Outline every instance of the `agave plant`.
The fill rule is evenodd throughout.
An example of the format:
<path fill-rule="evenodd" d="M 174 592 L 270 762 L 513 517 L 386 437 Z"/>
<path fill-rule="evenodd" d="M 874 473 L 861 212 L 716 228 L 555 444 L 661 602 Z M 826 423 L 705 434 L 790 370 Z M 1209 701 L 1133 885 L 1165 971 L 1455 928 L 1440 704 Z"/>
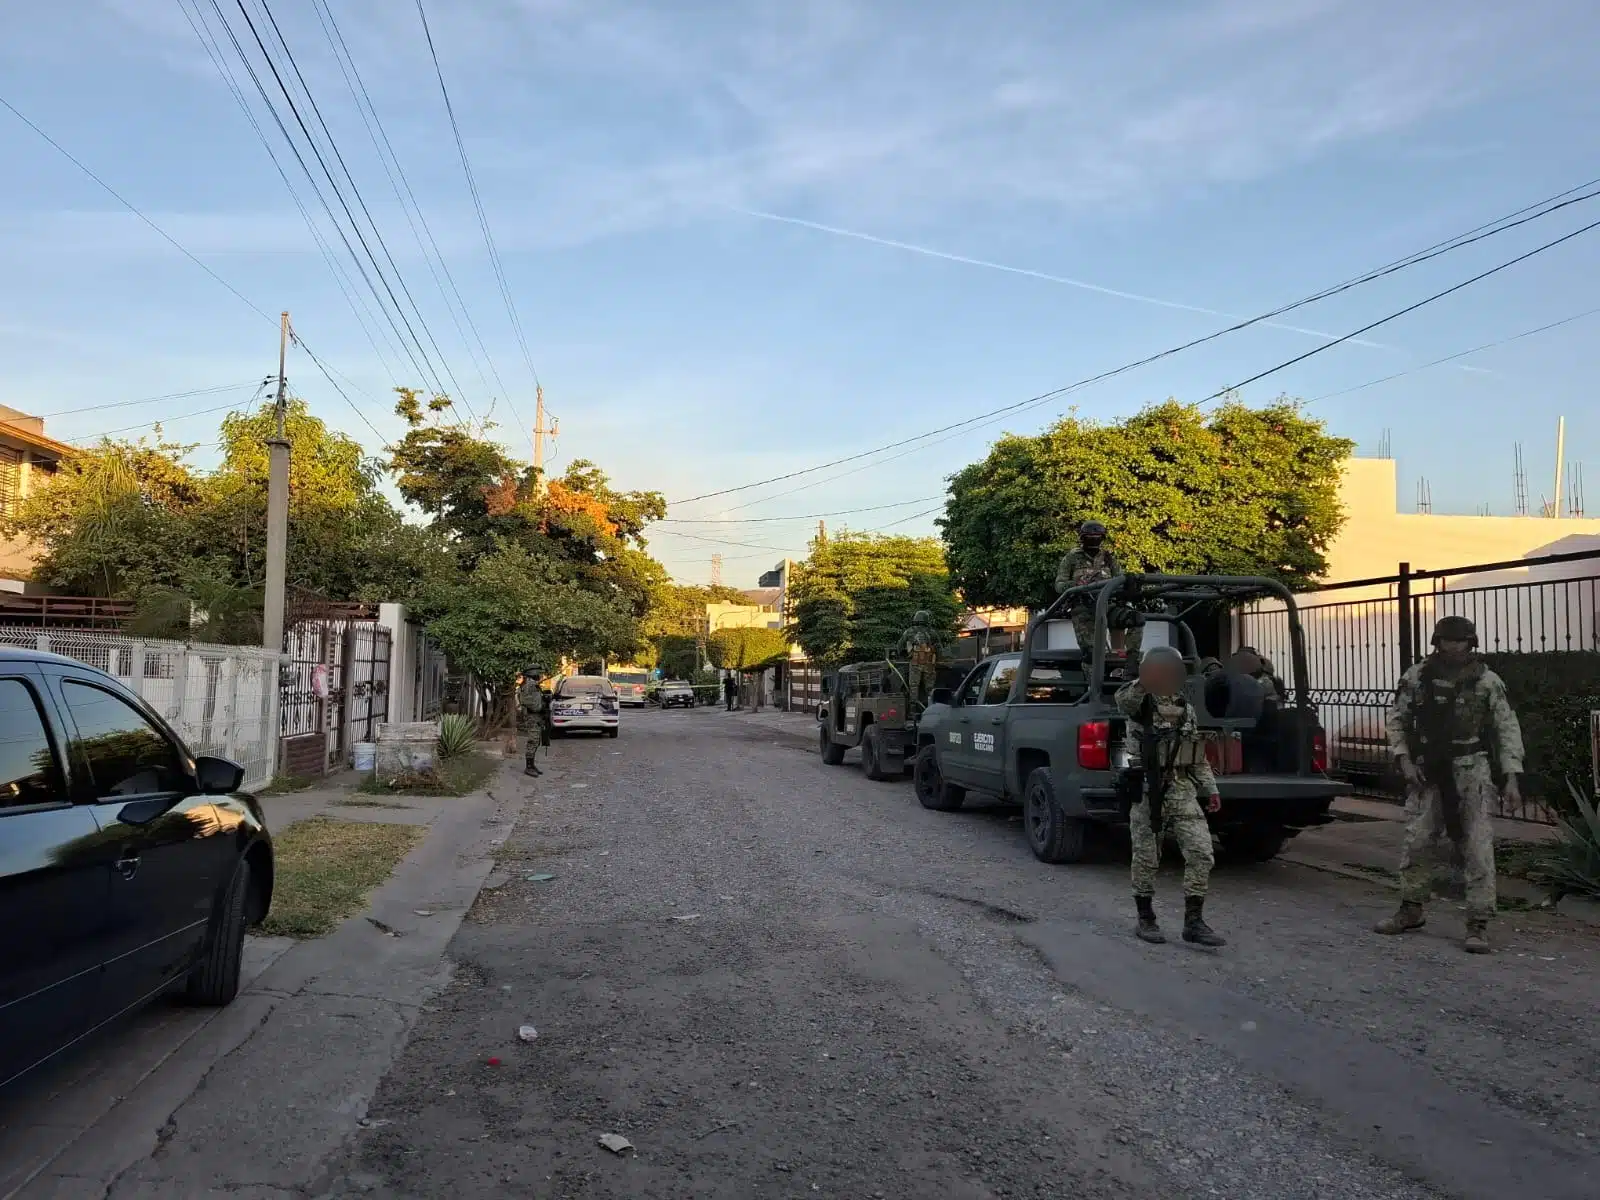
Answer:
<path fill-rule="evenodd" d="M 1554 840 L 1528 849 L 1526 861 L 1528 879 L 1549 888 L 1553 898 L 1558 899 L 1566 893 L 1600 898 L 1600 815 L 1590 797 L 1568 780 L 1568 787 L 1578 816 L 1558 817 L 1558 834 Z"/>
<path fill-rule="evenodd" d="M 465 714 L 446 714 L 441 718 L 439 735 L 437 741 L 437 750 L 440 761 L 455 758 L 471 752 L 477 740 L 477 722 Z"/>

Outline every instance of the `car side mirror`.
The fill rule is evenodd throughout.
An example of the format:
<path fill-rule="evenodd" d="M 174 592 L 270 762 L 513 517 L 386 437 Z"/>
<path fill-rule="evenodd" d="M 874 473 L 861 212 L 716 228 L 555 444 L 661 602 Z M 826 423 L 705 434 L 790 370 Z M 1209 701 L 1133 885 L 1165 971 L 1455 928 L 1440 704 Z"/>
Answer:
<path fill-rule="evenodd" d="M 242 786 L 244 778 L 244 768 L 230 760 L 214 756 L 200 756 L 195 760 L 196 780 L 201 794 L 212 795 L 230 794 L 239 790 Z"/>
<path fill-rule="evenodd" d="M 952 707 L 955 703 L 955 694 L 953 690 L 948 688 L 934 688 L 929 695 L 928 704 L 943 704 Z"/>

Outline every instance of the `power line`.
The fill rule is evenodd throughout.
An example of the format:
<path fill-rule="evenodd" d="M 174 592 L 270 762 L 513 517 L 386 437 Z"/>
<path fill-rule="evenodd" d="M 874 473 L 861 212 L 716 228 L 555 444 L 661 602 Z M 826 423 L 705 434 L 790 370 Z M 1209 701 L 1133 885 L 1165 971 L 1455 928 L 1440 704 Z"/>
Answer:
<path fill-rule="evenodd" d="M 0 106 L 4 107 L 142 222 L 259 316 L 276 326 L 279 319 L 269 315 L 120 193 L 4 98 L 0 96 Z M 358 416 L 381 441 L 382 436 L 361 408 L 335 383 L 336 389 Z M 315 355 L 310 355 L 326 375 L 328 370 Z M 301 346 L 310 354 L 310 350 L 301 341 Z"/>
<path fill-rule="evenodd" d="M 56 419 L 61 417 L 116 408 L 132 407 L 144 404 L 260 387 L 259 381 L 253 380 L 240 383 L 214 386 L 146 397 L 138 399 L 105 403 L 41 414 L 34 414 L 42 420 Z"/>
<path fill-rule="evenodd" d="M 1560 327 L 1600 313 L 1600 306 L 1507 337 L 1484 343 L 1462 351 L 1421 364 L 1415 367 L 1314 397 L 1311 403 L 1344 395 L 1375 386 L 1440 365 L 1444 364 Z"/>
<path fill-rule="evenodd" d="M 313 0 L 313 4 L 363 120 L 410 227 L 461 338 L 466 344 L 466 333 L 460 322 L 465 319 L 483 359 L 467 344 L 468 353 L 486 391 L 491 391 L 483 366 L 485 362 L 509 405 L 509 392 L 456 283 L 373 102 L 347 43 L 327 0 Z M 423 247 L 423 234 L 428 245 Z M 449 301 L 453 293 L 455 304 Z"/>
<path fill-rule="evenodd" d="M 1446 297 L 1471 285 L 1600 227 L 1600 221 L 1596 221 L 1540 245 L 1524 253 L 1496 265 L 1414 303 L 1369 323 L 1330 342 L 1291 358 L 1211 395 L 1198 403 L 1205 404 L 1333 348 L 1345 342 Z"/>
<path fill-rule="evenodd" d="M 664 518 L 655 524 L 736 524 L 782 522 L 819 519 L 865 512 L 878 511 L 941 498 L 931 496 L 884 504 L 844 510 L 836 510 L 828 512 L 758 517 L 734 518 L 705 518 L 699 519 L 677 518 Z"/>
<path fill-rule="evenodd" d="M 1018 402 L 917 435 L 823 463 L 738 486 L 692 496 L 670 503 L 685 504 L 783 481 L 852 462 L 1032 407 L 1207 343 L 1294 310 L 1385 277 L 1599 196 L 1600 191 L 1588 191 L 1575 197 L 1572 193 L 1600 182 L 1596 180 L 1519 209 L 1495 222 L 1488 222 L 1462 234 L 1319 291 L 1311 295 L 1167 349 Z M 1359 335 L 1360 330 L 1315 348 L 1310 354 L 1319 353 Z"/>
<path fill-rule="evenodd" d="M 541 384 L 515 304 L 499 252 L 494 240 L 485 210 L 455 114 L 422 0 L 416 0 L 416 5 L 454 139 L 495 276 L 526 366 L 537 389 Z M 508 395 L 507 404 L 512 404 Z"/>

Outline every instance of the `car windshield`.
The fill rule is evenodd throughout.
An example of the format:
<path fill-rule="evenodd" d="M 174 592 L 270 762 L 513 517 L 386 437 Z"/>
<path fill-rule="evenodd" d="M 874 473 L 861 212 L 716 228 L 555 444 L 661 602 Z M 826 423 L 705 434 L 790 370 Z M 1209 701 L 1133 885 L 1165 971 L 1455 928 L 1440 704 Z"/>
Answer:
<path fill-rule="evenodd" d="M 607 680 L 597 677 L 572 677 L 563 680 L 557 688 L 557 696 L 600 695 L 611 694 L 613 690 Z"/>

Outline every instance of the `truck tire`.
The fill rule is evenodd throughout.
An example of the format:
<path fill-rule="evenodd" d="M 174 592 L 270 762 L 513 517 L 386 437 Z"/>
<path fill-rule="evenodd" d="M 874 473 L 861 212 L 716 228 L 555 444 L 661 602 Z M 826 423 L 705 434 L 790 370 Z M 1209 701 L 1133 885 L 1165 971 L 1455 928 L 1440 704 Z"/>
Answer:
<path fill-rule="evenodd" d="M 241 979 L 242 952 L 247 922 L 247 899 L 249 895 L 251 870 L 248 862 L 241 859 L 211 918 L 200 960 L 191 971 L 187 982 L 186 999 L 196 1005 L 219 1007 L 229 1004 L 237 995 Z"/>
<path fill-rule="evenodd" d="M 819 728 L 821 757 L 823 762 L 828 765 L 838 765 L 842 763 L 845 755 L 845 747 L 834 742 L 831 736 L 831 732 L 826 724 L 821 724 Z"/>
<path fill-rule="evenodd" d="M 1222 834 L 1221 857 L 1227 862 L 1245 864 L 1256 864 L 1268 862 L 1280 853 L 1289 840 L 1289 834 L 1282 826 L 1271 824 L 1235 827 Z"/>
<path fill-rule="evenodd" d="M 1068 816 L 1061 808 L 1055 796 L 1053 780 L 1049 767 L 1038 767 L 1028 775 L 1024 797 L 1024 825 L 1030 848 L 1040 861 L 1053 864 L 1075 863 L 1084 859 L 1088 821 Z"/>
<path fill-rule="evenodd" d="M 619 727 L 609 727 L 605 729 L 605 736 L 609 738 L 614 738 L 618 737 L 620 731 Z"/>
<path fill-rule="evenodd" d="M 935 811 L 950 812 L 960 809 L 966 797 L 965 789 L 946 782 L 938 765 L 935 746 L 928 744 L 919 751 L 913 765 L 914 788 L 922 807 Z"/>
<path fill-rule="evenodd" d="M 861 744 L 861 759 L 863 771 L 869 780 L 884 781 L 890 777 L 883 769 L 883 751 L 880 731 L 875 724 L 870 724 L 862 731 Z"/>

